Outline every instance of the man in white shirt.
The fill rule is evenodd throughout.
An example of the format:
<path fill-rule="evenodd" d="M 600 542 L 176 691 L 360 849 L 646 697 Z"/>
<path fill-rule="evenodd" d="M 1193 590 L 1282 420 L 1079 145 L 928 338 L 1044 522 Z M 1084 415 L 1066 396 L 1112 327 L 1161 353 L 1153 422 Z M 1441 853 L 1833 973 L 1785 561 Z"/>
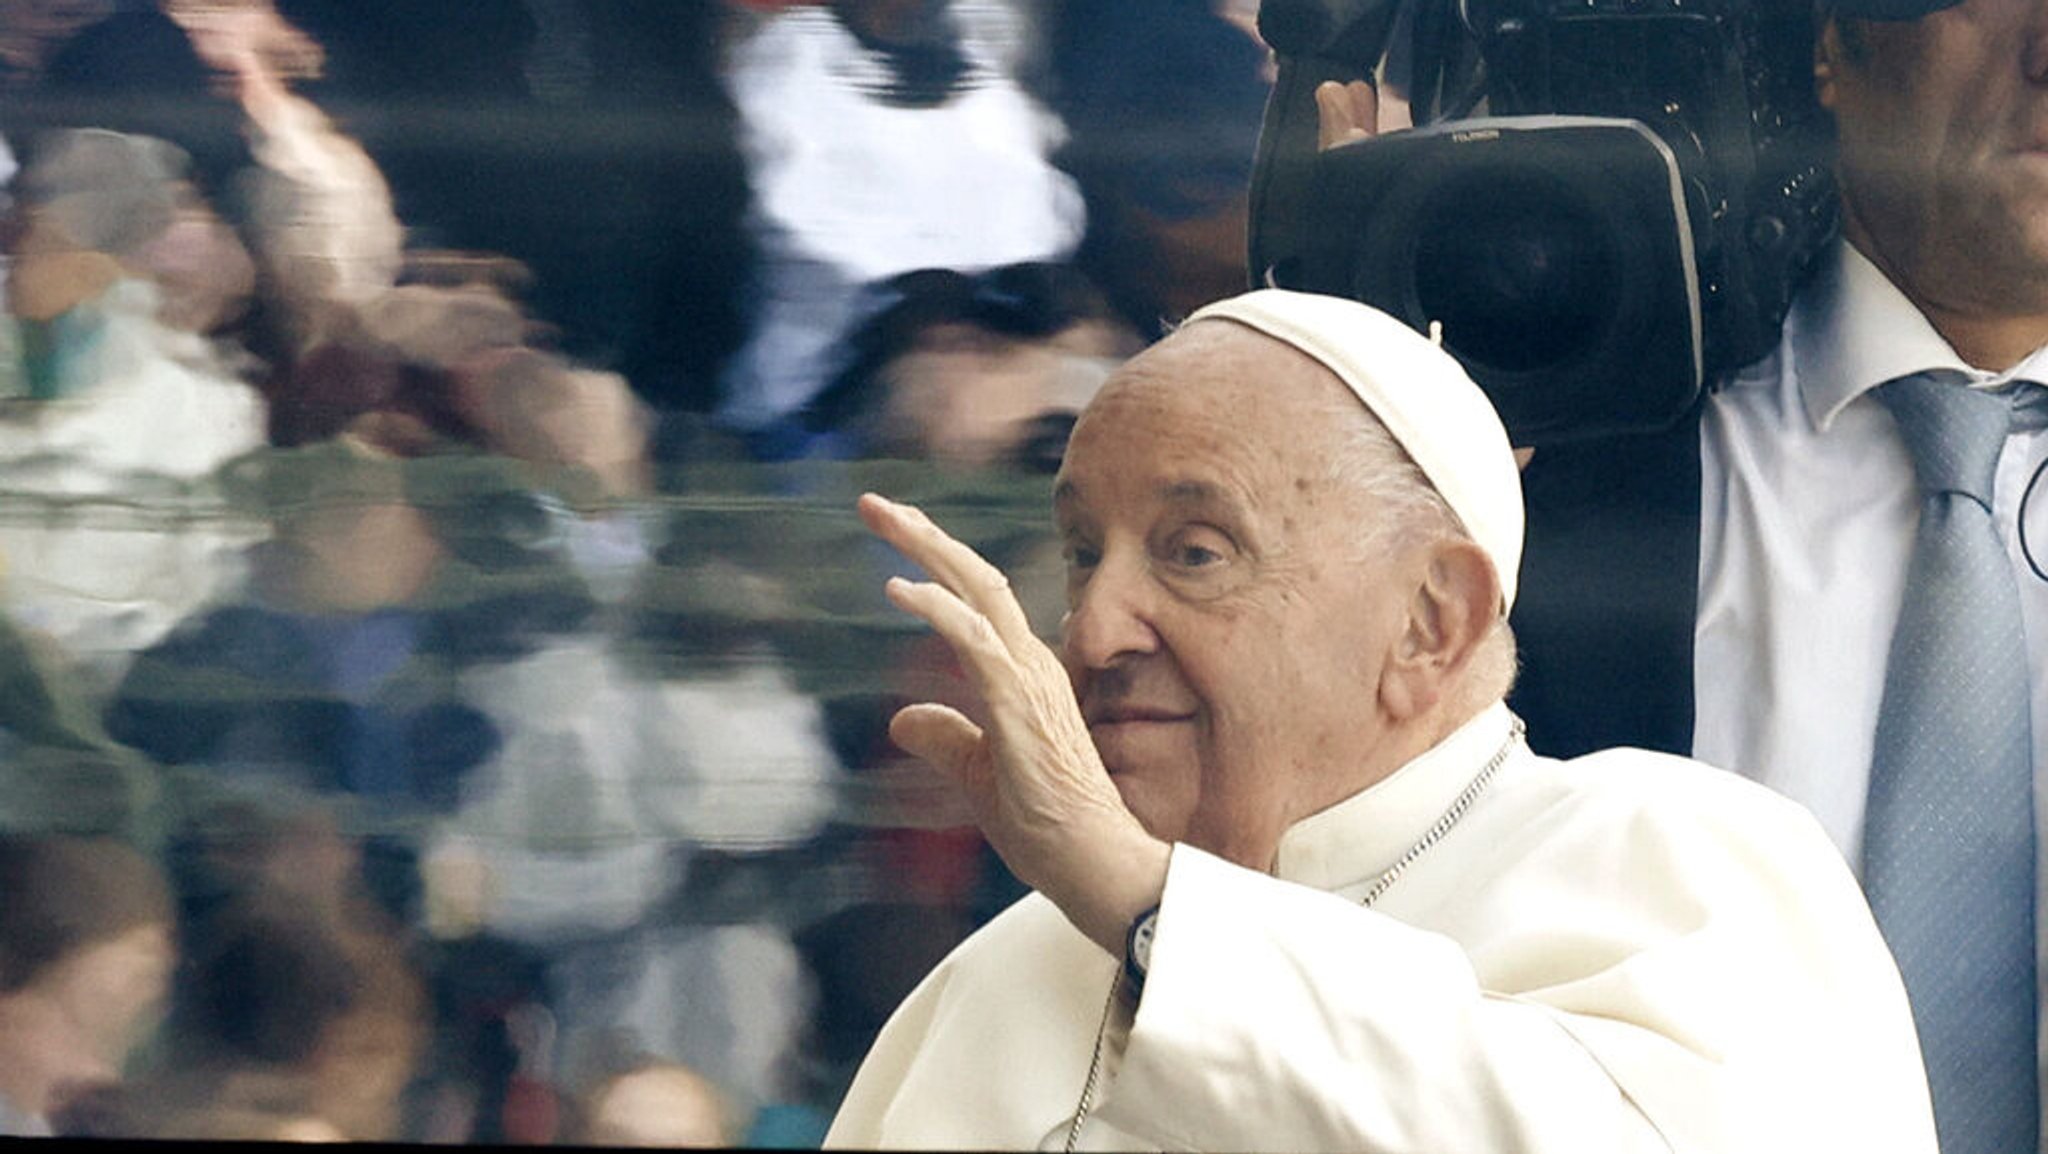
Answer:
<path fill-rule="evenodd" d="M 1921 819 L 1971 828 L 2001 825 L 2000 811 L 2021 811 L 2012 841 L 2028 837 L 2048 759 L 2048 503 L 2038 484 L 2048 451 L 2048 227 L 2048 8 L 2022 0 L 1970 0 L 1935 11 L 1823 23 L 1816 60 L 1817 94 L 1836 117 L 1844 244 L 1797 304 L 1777 353 L 1733 379 L 1706 405 L 1701 432 L 1701 545 L 1694 659 L 1696 755 L 1748 774 L 1808 804 L 1862 876 L 1908 979 L 1926 1051 L 1944 1149 L 1954 1152 L 2040 1149 L 2039 836 L 1969 891 L 1988 905 L 1964 924 L 2010 926 L 2026 985 L 1994 1019 L 2034 1028 L 2003 1047 L 1941 1001 L 1993 1005 L 1992 981 L 1961 964 L 1961 942 L 1922 968 L 1911 963 L 1914 914 L 1886 912 L 1891 880 L 1952 868 L 1948 854 L 1916 841 L 1901 855 L 1884 799 L 1901 706 L 1893 697 L 1907 628 L 1925 584 L 1915 580 L 1916 530 L 1928 524 L 1909 447 L 1926 434 L 1890 409 L 1883 386 L 1913 374 L 1937 373 L 1946 389 L 2009 397 L 2012 418 L 1990 455 L 1984 503 L 2002 549 L 1991 549 L 2023 657 L 2013 661 L 2011 718 L 2025 751 L 2011 758 L 2013 787 L 1984 789 L 1997 758 L 1956 741 L 1939 788 L 1968 792 L 1969 804 Z M 1993 891 L 2009 883 L 2020 892 L 2002 913 Z M 2008 1070 L 2020 1076 L 1977 1101 Z"/>
<path fill-rule="evenodd" d="M 891 737 L 959 782 L 988 839 L 1034 893 L 962 945 L 899 1008 L 857 1076 L 827 1142 L 847 1146 L 1559 1151 L 1933 1150 L 1932 1123 L 1904 990 L 1851 877 L 1809 815 L 1765 790 L 1674 757 L 1625 750 L 1561 763 L 1530 754 L 1502 697 L 1514 673 L 1513 605 L 1522 535 L 1520 482 L 1499 418 L 1452 359 L 1390 317 L 1349 301 L 1267 290 L 1213 305 L 1115 375 L 1077 423 L 1053 498 L 1069 561 L 1069 606 L 1058 655 L 1034 637 L 1003 576 L 912 508 L 865 496 L 862 517 L 932 578 L 888 583 L 891 601 L 928 621 L 955 649 L 986 704 L 975 719 L 930 703 L 897 714 Z"/>

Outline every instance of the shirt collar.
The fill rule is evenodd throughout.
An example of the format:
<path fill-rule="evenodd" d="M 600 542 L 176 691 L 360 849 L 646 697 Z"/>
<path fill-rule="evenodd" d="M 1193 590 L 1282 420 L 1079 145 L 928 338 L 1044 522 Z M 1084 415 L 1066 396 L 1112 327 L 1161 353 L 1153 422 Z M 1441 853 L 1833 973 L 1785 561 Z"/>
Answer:
<path fill-rule="evenodd" d="M 1997 386 L 2014 379 L 2048 380 L 2048 348 L 2038 350 L 2005 374 L 1994 374 L 1968 366 L 1918 309 L 1868 258 L 1844 240 L 1839 240 L 1807 291 L 1801 294 L 1788 328 L 1794 368 L 1804 408 L 1815 429 L 1825 431 L 1844 407 L 1873 388 L 1908 374 L 1932 370 L 1952 370 L 1979 387 Z"/>
<path fill-rule="evenodd" d="M 1276 857 L 1275 876 L 1328 891 L 1368 884 L 1409 850 L 1507 740 L 1513 718 L 1505 704 L 1493 704 L 1431 749 L 1358 794 L 1297 822 L 1283 834 Z"/>

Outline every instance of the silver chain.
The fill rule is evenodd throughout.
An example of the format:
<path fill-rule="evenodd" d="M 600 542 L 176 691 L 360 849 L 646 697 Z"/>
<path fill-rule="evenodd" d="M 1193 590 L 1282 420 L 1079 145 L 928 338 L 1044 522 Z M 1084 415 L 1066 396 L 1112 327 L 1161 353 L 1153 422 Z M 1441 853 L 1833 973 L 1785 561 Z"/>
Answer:
<path fill-rule="evenodd" d="M 1360 899 L 1361 906 L 1370 907 L 1419 858 L 1451 830 L 1478 796 L 1484 792 L 1524 732 L 1524 723 L 1518 718 L 1512 718 L 1509 735 L 1502 745 L 1435 822 L 1409 850 L 1380 876 Z"/>
<path fill-rule="evenodd" d="M 1378 877 L 1360 900 L 1361 907 L 1370 907 L 1394 884 L 1411 865 L 1450 831 L 1491 782 L 1525 732 L 1525 727 L 1520 718 L 1511 718 L 1510 732 L 1504 742 L 1439 817 L 1401 857 Z M 1121 967 L 1112 981 L 1096 1036 L 1091 1060 L 1079 1101 L 1063 1147 L 1065 1154 L 1076 1152 L 1079 1135 L 1092 1109 L 1098 1084 L 1107 1029 L 1123 979 Z"/>
<path fill-rule="evenodd" d="M 1106 1032 L 1123 978 L 1120 968 L 1112 980 L 1095 1039 L 1093 1053 L 1079 1101 L 1063 1147 L 1065 1154 L 1074 1154 L 1081 1131 L 1093 1107 L 1100 1071 Z"/>

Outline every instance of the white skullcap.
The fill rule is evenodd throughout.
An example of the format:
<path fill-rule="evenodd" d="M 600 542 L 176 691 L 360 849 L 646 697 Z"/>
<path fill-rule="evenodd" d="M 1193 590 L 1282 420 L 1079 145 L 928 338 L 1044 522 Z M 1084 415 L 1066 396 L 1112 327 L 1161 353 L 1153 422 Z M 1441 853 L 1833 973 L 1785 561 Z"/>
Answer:
<path fill-rule="evenodd" d="M 1264 288 L 1211 304 L 1195 312 L 1186 322 L 1228 318 L 1302 350 L 1329 369 L 1375 415 L 1410 456 L 1493 563 L 1501 585 L 1505 608 L 1513 605 L 1524 531 L 1524 510 L 1519 473 L 1505 429 L 1491 403 L 1454 358 L 1408 326 L 1385 313 L 1346 298 Z"/>

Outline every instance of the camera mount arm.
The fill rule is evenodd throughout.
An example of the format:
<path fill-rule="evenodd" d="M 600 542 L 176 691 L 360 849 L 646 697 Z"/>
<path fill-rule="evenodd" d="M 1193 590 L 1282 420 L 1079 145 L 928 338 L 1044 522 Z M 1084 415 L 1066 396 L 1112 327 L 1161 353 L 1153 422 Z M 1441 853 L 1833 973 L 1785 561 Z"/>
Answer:
<path fill-rule="evenodd" d="M 1250 188 L 1248 271 L 1252 287 L 1268 284 L 1268 271 L 1282 254 L 1299 252 L 1316 238 L 1299 235 L 1318 215 L 1313 211 L 1315 160 L 1318 148 L 1318 112 L 1313 93 L 1323 82 L 1373 81 L 1392 31 L 1399 0 L 1263 0 L 1258 19 L 1260 35 L 1276 54 L 1278 75 L 1264 112 Z"/>

